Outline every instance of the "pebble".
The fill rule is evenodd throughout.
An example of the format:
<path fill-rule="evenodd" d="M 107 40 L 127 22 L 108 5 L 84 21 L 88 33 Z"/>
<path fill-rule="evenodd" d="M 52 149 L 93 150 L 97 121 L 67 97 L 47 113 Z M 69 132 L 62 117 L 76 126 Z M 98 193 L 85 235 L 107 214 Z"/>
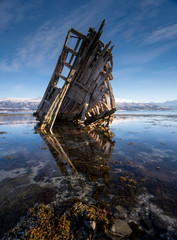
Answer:
<path fill-rule="evenodd" d="M 94 221 L 86 221 L 88 220 L 84 221 L 85 226 L 89 229 L 91 230 L 95 230 L 96 228 L 96 222 Z"/>
<path fill-rule="evenodd" d="M 115 236 L 124 237 L 131 235 L 132 231 L 132 230 L 126 221 L 119 219 L 115 219 L 115 220 L 110 230 L 110 233 Z"/>
<path fill-rule="evenodd" d="M 119 205 L 114 208 L 117 210 L 117 215 L 116 213 L 117 217 L 122 218 L 126 218 L 127 217 L 127 213 L 126 209 L 125 209 L 121 206 Z"/>

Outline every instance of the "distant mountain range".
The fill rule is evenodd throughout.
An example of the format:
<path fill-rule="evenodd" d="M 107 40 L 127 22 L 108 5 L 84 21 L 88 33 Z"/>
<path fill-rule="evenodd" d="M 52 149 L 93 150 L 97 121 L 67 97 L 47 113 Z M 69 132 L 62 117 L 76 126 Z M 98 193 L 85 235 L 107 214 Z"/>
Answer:
<path fill-rule="evenodd" d="M 7 98 L 0 98 L 0 112 L 32 112 L 36 111 L 37 107 L 39 104 L 41 100 L 41 98 L 36 98 L 30 99 L 32 98 L 27 99 Z"/>
<path fill-rule="evenodd" d="M 177 100 L 173 100 L 175 101 L 168 101 L 161 103 L 155 103 L 156 105 L 166 107 L 173 108 L 177 108 Z M 152 104 L 154 104 L 153 102 Z"/>
<path fill-rule="evenodd" d="M 129 102 L 116 102 L 116 106 L 118 110 L 131 111 L 142 111 L 142 110 L 146 111 L 150 111 L 171 110 L 177 110 L 177 100 L 173 100 L 175 101 L 168 101 L 161 103 L 153 103 L 155 102 L 147 103 Z"/>
<path fill-rule="evenodd" d="M 39 98 L 26 99 L 8 98 L 0 98 L 0 112 L 35 112 L 41 100 L 40 96 Z M 131 111 L 143 111 L 141 110 L 148 111 L 167 110 L 177 110 L 177 100 L 173 100 L 175 101 L 168 101 L 161 103 L 153 103 L 155 102 L 148 103 L 128 102 L 121 102 L 117 101 L 116 104 L 116 106 L 118 110 Z"/>

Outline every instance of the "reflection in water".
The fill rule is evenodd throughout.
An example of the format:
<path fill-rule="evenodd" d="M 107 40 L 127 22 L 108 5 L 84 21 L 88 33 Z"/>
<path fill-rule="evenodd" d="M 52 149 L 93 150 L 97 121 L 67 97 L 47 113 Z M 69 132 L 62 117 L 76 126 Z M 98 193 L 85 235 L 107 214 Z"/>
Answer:
<path fill-rule="evenodd" d="M 177 122 L 175 117 L 164 116 L 154 117 L 150 116 L 142 117 L 121 116 L 117 117 L 111 126 L 112 133 L 106 133 L 95 131 L 88 132 L 68 126 L 61 126 L 57 127 L 53 130 L 54 134 L 34 134 L 33 127 L 35 123 L 33 117 L 20 115 L 8 118 L 3 117 L 5 124 L 1 125 L 0 146 L 0 208 L 1 236 L 18 222 L 22 216 L 26 215 L 28 209 L 38 202 L 61 204 L 68 201 L 74 204 L 77 200 L 89 204 L 94 204 L 101 208 L 105 206 L 115 217 L 127 221 L 133 230 L 134 239 L 138 239 L 137 232 L 140 233 L 136 225 L 148 234 L 156 233 L 159 238 L 160 234 L 165 234 L 163 239 L 167 238 L 169 231 L 171 239 L 175 239 L 174 235 L 177 230 L 177 183 L 176 179 L 177 173 Z"/>
<path fill-rule="evenodd" d="M 36 121 L 32 115 L 33 114 L 28 113 L 24 114 L 24 113 L 17 114 L 15 113 L 7 114 L 5 113 L 1 114 L 0 112 L 0 125 L 21 125 L 32 124 L 36 123 Z"/>
<path fill-rule="evenodd" d="M 79 174 L 83 174 L 87 179 L 85 184 L 89 184 L 93 185 L 93 181 L 96 183 L 94 188 L 93 195 L 97 196 L 97 202 L 98 200 L 98 196 L 103 195 L 103 191 L 106 195 L 110 185 L 110 161 L 115 145 L 115 141 L 112 141 L 113 135 L 111 132 L 106 138 L 103 133 L 97 132 L 93 129 L 91 132 L 87 133 L 79 129 L 66 126 L 60 126 L 59 128 L 55 128 L 53 131 L 54 134 L 44 134 L 40 133 L 46 144 L 54 157 L 63 176 L 70 176 Z M 101 185 L 105 186 L 102 189 Z M 70 184 L 69 180 L 67 183 Z M 77 179 L 77 177 L 74 178 Z"/>
<path fill-rule="evenodd" d="M 170 152 L 168 148 L 168 154 L 152 146 L 151 147 L 141 144 L 129 141 L 122 153 L 116 152 L 119 147 L 116 143 L 115 138 L 120 143 L 119 139 L 112 133 L 110 138 L 106 138 L 101 133 L 94 131 L 87 133 L 67 127 L 61 127 L 54 130 L 54 135 L 44 135 L 42 136 L 50 150 L 56 160 L 61 171 L 65 176 L 71 174 L 81 173 L 86 177 L 84 181 L 86 186 L 89 180 L 91 191 L 85 195 L 88 202 L 95 202 L 99 207 L 99 204 L 107 206 L 112 213 L 128 222 L 134 222 L 151 233 L 153 229 L 158 232 L 164 232 L 168 231 L 173 233 L 177 226 L 176 213 L 176 206 L 172 203 L 176 201 L 174 197 L 172 202 L 170 197 L 177 192 L 174 184 L 175 176 L 172 176 L 170 181 L 168 181 L 169 173 L 162 170 L 170 163 L 163 162 L 162 159 L 167 159 Z M 129 136 L 136 134 L 136 132 L 129 132 Z M 157 173 L 161 166 L 161 174 Z M 116 126 L 113 123 L 112 127 Z M 172 191 L 172 185 L 174 188 Z"/>
<path fill-rule="evenodd" d="M 54 130 L 54 135 L 46 134 L 41 134 L 42 140 L 39 134 L 34 134 L 33 129 L 33 125 L 29 125 L 34 119 L 25 116 L 23 120 L 20 116 L 15 115 L 5 120 L 2 126 L 1 147 L 0 149 L 1 153 L 0 164 L 1 168 L 0 173 L 0 211 L 1 233 L 2 234 L 15 225 L 20 219 L 20 217 L 25 215 L 28 209 L 38 202 L 43 202 L 46 204 L 52 202 L 62 202 L 68 200 L 76 199 L 93 202 L 97 202 L 98 199 L 105 198 L 109 192 L 110 180 L 110 160 L 115 143 L 112 139 L 113 135 L 110 137 L 106 136 L 106 138 L 102 135 L 93 131 L 88 134 L 83 131 L 70 127 L 62 126 Z M 19 124 L 14 126 L 14 122 Z M 20 126 L 19 122 L 23 123 Z"/>

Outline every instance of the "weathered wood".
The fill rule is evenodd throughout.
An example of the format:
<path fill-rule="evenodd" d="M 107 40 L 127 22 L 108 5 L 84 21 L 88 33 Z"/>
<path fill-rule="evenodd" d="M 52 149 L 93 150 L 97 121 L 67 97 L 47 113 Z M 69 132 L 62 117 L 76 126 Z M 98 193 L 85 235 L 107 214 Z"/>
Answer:
<path fill-rule="evenodd" d="M 83 34 L 79 32 L 73 28 L 71 28 L 71 32 L 80 38 L 85 39 L 86 39 L 86 36 Z"/>
<path fill-rule="evenodd" d="M 68 33 L 66 38 L 62 52 L 59 58 L 53 74 L 45 93 L 36 113 L 40 117 L 41 125 L 41 129 L 48 129 L 51 131 L 55 122 L 64 121 L 71 121 L 82 120 L 86 125 L 93 119 L 97 120 L 105 116 L 112 116 L 116 109 L 115 105 L 115 101 L 110 81 L 113 79 L 112 73 L 113 65 L 113 57 L 111 52 L 113 47 L 111 47 L 111 41 L 105 45 L 100 40 L 105 23 L 105 19 L 97 32 L 92 28 L 89 29 L 89 34 L 86 36 L 83 34 L 72 28 Z M 58 90 L 57 85 L 61 77 L 65 82 L 62 89 Z M 74 48 L 69 47 L 70 38 L 76 38 L 76 43 Z M 63 76 L 62 71 L 64 66 L 68 68 L 69 72 L 68 76 Z M 71 55 L 70 59 L 66 61 L 69 52 Z M 74 34 L 72 37 L 70 33 Z M 75 56 L 74 62 L 72 61 Z"/>
<path fill-rule="evenodd" d="M 64 176 L 75 175 L 75 174 L 87 171 L 88 174 L 89 170 L 92 177 L 93 170 L 98 171 L 93 165 L 92 169 L 92 163 L 98 162 L 101 160 L 97 158 L 99 152 L 100 156 L 102 157 L 101 161 L 104 166 L 108 166 L 112 156 L 112 154 L 115 144 L 113 140 L 113 134 L 101 130 L 101 129 L 89 131 L 84 133 L 84 132 L 77 128 L 73 129 L 72 127 L 61 126 L 58 128 L 54 129 L 54 134 L 43 134 L 40 130 L 40 134 L 57 163 L 59 168 L 61 172 Z M 82 156 L 83 160 L 90 160 L 91 166 L 86 169 L 78 157 L 78 151 Z M 71 141 L 67 141 L 68 138 L 74 141 L 75 150 L 73 153 L 73 144 L 71 144 Z M 88 159 L 87 152 L 92 152 L 91 158 Z M 96 175 L 100 180 L 100 176 L 104 173 L 101 170 L 100 175 L 96 174 Z M 70 182 L 66 178 L 66 182 L 70 187 Z M 78 180 L 80 185 L 81 178 L 79 178 Z M 81 141 L 82 143 L 83 141 L 82 148 L 80 146 Z M 79 138 L 75 138 L 75 135 L 79 136 Z M 67 139 L 65 138 L 67 134 Z M 106 167 L 107 170 L 110 169 Z M 77 181 L 77 177 L 75 180 Z M 85 163 L 85 161 L 82 162 Z"/>
<path fill-rule="evenodd" d="M 63 76 L 63 75 L 58 73 L 59 78 L 60 77 L 65 81 L 67 81 L 67 78 Z"/>

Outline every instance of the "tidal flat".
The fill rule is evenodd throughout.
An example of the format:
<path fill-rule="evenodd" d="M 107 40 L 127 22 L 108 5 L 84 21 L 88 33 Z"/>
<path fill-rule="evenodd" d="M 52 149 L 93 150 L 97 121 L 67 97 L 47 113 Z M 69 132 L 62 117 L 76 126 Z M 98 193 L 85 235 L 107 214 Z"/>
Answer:
<path fill-rule="evenodd" d="M 54 128 L 54 134 L 41 134 L 36 127 L 36 121 L 32 114 L 0 114 L 0 239 L 46 239 L 44 232 L 49 230 L 48 226 L 52 228 L 51 232 L 56 238 L 60 235 L 65 239 L 177 239 L 177 112 L 170 113 L 128 114 L 123 112 L 117 114 L 110 128 L 109 134 L 97 131 L 88 132 L 69 125 L 59 125 Z M 44 235 L 37 237 L 37 231 Z"/>

